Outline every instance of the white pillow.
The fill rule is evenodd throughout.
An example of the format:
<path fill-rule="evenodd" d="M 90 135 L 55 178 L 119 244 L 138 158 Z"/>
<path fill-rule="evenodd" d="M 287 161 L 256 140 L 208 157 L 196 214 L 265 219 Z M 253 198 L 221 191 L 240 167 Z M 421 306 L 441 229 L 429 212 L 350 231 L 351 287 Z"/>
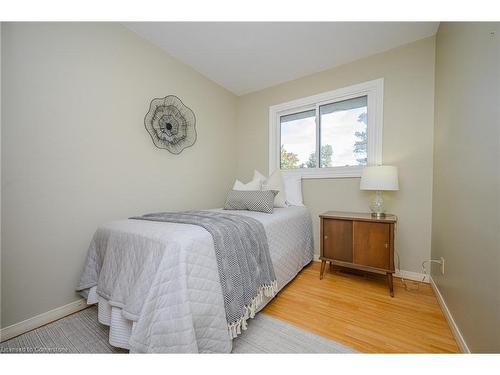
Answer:
<path fill-rule="evenodd" d="M 286 196 L 286 200 L 289 205 L 300 206 L 304 206 L 303 202 L 301 176 L 291 173 L 283 174 L 284 187 Z"/>
<path fill-rule="evenodd" d="M 285 190 L 282 175 L 280 170 L 277 169 L 267 178 L 259 172 L 255 170 L 254 175 L 253 181 L 257 180 L 257 181 L 261 182 L 262 190 L 275 190 L 279 193 L 275 196 L 274 205 L 276 207 L 287 207 Z"/>
<path fill-rule="evenodd" d="M 261 184 L 260 180 L 254 178 L 254 179 L 246 184 L 245 184 L 238 180 L 236 180 L 233 186 L 233 190 L 244 191 L 261 190 Z"/>
<path fill-rule="evenodd" d="M 260 181 L 261 185 L 265 183 L 267 179 L 268 178 L 259 172 L 260 171 L 254 170 L 253 180 L 256 180 Z"/>

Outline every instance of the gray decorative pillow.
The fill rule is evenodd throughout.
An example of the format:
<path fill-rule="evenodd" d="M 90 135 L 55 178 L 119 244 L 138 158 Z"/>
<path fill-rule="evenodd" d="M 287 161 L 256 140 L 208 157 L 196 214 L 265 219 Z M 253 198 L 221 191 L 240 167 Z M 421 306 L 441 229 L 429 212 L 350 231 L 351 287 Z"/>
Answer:
<path fill-rule="evenodd" d="M 228 193 L 224 207 L 225 210 L 245 210 L 262 212 L 267 213 L 273 213 L 274 199 L 278 192 L 274 190 L 261 191 L 261 190 L 242 191 L 236 190 L 232 190 Z"/>

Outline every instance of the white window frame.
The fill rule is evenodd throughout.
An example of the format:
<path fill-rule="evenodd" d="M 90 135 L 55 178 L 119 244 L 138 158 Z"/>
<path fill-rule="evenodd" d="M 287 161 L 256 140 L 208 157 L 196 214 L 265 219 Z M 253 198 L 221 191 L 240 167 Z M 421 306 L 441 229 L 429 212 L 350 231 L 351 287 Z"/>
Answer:
<path fill-rule="evenodd" d="M 382 165 L 383 109 L 383 102 L 384 80 L 381 78 L 370 81 L 311 96 L 269 107 L 269 175 L 276 169 L 280 169 L 280 141 L 281 132 L 280 117 L 289 114 L 315 109 L 316 113 L 316 160 L 320 160 L 319 155 L 320 150 L 319 108 L 322 105 L 367 95 L 368 111 L 367 138 L 367 165 Z M 303 178 L 333 178 L 360 177 L 364 166 L 343 166 L 341 167 L 315 168 L 302 168 L 286 170 L 282 170 L 282 173 L 299 175 Z"/>

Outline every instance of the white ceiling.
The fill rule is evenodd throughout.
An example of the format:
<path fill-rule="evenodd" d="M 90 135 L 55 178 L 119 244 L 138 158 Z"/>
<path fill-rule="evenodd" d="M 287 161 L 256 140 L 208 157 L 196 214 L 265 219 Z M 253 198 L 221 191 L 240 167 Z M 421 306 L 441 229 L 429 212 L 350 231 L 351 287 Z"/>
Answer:
<path fill-rule="evenodd" d="M 430 36 L 436 33 L 439 23 L 435 22 L 351 22 L 347 23 L 339 22 L 314 23 L 310 22 L 232 22 L 228 23 L 214 22 L 139 22 L 124 24 L 130 29 L 166 51 L 171 55 L 237 95 L 241 95 L 320 71 Z"/>

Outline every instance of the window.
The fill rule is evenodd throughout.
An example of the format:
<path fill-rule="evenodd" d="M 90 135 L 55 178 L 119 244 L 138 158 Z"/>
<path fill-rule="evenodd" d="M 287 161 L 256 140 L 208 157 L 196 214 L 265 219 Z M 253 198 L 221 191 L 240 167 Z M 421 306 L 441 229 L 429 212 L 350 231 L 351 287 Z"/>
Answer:
<path fill-rule="evenodd" d="M 320 168 L 331 167 L 363 165 L 367 165 L 367 96 L 363 96 L 319 106 L 320 136 Z"/>
<path fill-rule="evenodd" d="M 305 178 L 360 177 L 363 165 L 381 164 L 383 80 L 372 81 L 270 107 L 270 156 L 269 173 L 278 168 L 287 173 L 299 173 Z"/>
<path fill-rule="evenodd" d="M 315 155 L 316 141 L 316 116 L 315 109 L 288 115 L 280 116 L 280 134 L 281 138 L 280 153 L 280 169 L 306 168 L 314 168 L 316 165 L 311 165 L 308 158 Z"/>

